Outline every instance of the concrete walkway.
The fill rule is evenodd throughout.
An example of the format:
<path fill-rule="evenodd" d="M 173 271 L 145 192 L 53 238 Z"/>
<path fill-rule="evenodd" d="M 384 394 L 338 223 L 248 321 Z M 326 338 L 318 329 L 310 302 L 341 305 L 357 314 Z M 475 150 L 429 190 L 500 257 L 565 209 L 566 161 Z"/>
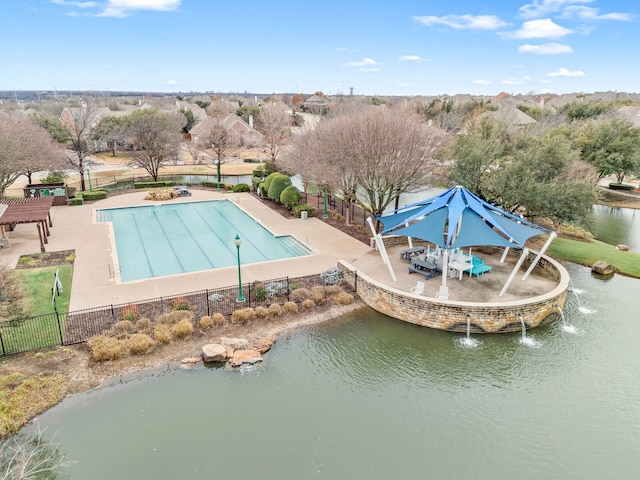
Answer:
<path fill-rule="evenodd" d="M 119 304 L 206 289 L 235 285 L 237 281 L 237 267 L 229 267 L 123 283 L 119 282 L 113 266 L 118 264 L 115 243 L 109 224 L 94 222 L 94 210 L 104 208 L 149 205 L 150 201 L 144 200 L 145 191 L 114 196 L 83 206 L 58 206 L 51 209 L 53 225 L 46 251 L 75 250 L 76 254 L 73 277 L 73 286 L 70 307 L 71 311 L 113 304 Z M 242 266 L 242 279 L 244 283 L 288 276 L 295 277 L 319 274 L 336 265 L 339 259 L 351 262 L 371 251 L 370 247 L 337 230 L 316 218 L 303 219 L 286 219 L 249 193 L 224 193 L 192 189 L 193 196 L 174 199 L 170 202 L 188 202 L 221 199 L 229 199 L 276 235 L 291 235 L 315 252 L 309 256 L 260 263 Z M 35 225 L 31 224 L 17 225 L 13 232 L 8 232 L 10 248 L 0 250 L 0 261 L 14 268 L 21 255 L 39 252 L 38 234 Z"/>

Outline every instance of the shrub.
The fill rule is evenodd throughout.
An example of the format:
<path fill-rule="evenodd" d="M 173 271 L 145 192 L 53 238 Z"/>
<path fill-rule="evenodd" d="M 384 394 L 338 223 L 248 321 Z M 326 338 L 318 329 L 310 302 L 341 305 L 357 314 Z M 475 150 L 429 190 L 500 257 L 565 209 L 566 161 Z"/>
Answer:
<path fill-rule="evenodd" d="M 303 300 L 301 304 L 304 309 L 308 310 L 312 309 L 315 305 L 315 304 L 314 300 L 310 299 Z"/>
<path fill-rule="evenodd" d="M 125 342 L 109 336 L 107 335 L 97 335 L 88 340 L 87 344 L 90 350 L 92 360 L 99 362 L 116 360 L 125 357 L 127 354 L 127 346 Z"/>
<path fill-rule="evenodd" d="M 259 168 L 252 170 L 252 176 L 255 177 L 262 179 L 264 175 L 264 171 L 260 168 Z"/>
<path fill-rule="evenodd" d="M 268 188 L 267 193 L 267 197 L 275 201 L 279 201 L 281 193 L 288 187 L 291 186 L 291 180 L 289 176 L 282 174 L 278 174 L 273 178 L 271 183 Z"/>
<path fill-rule="evenodd" d="M 300 216 L 300 212 L 304 211 L 308 211 L 308 216 L 315 216 L 316 214 L 316 210 L 312 205 L 308 204 L 304 203 L 306 204 L 295 205 L 292 209 L 292 213 L 296 216 Z"/>
<path fill-rule="evenodd" d="M 203 180 L 202 185 L 206 187 L 218 189 L 227 190 L 231 187 L 230 186 L 222 182 L 212 181 L 204 181 Z"/>
<path fill-rule="evenodd" d="M 171 333 L 168 326 L 164 324 L 160 324 L 155 327 L 154 332 L 154 337 L 156 341 L 163 343 L 170 343 L 171 339 Z"/>
<path fill-rule="evenodd" d="M 209 329 L 213 328 L 214 324 L 214 323 L 213 319 L 209 316 L 204 316 L 200 318 L 199 323 L 200 328 L 205 329 Z"/>
<path fill-rule="evenodd" d="M 134 182 L 134 189 L 142 189 L 161 188 L 174 186 L 176 182 L 170 181 L 153 181 L 149 182 Z"/>
<path fill-rule="evenodd" d="M 132 322 L 136 322 L 140 318 L 138 306 L 135 304 L 126 305 L 122 308 L 121 315 L 122 319 Z"/>
<path fill-rule="evenodd" d="M 151 352 L 155 346 L 155 342 L 153 340 L 149 335 L 141 333 L 136 333 L 130 337 L 129 342 L 129 352 L 134 355 L 141 355 L 146 354 Z"/>
<path fill-rule="evenodd" d="M 294 186 L 290 185 L 284 189 L 281 193 L 279 197 L 279 201 L 284 204 L 288 207 L 291 208 L 301 200 L 302 196 L 301 192 Z"/>
<path fill-rule="evenodd" d="M 74 198 L 70 198 L 66 200 L 67 205 L 72 206 L 83 205 L 84 203 L 84 201 L 82 197 L 81 196 L 77 196 Z"/>
<path fill-rule="evenodd" d="M 296 303 L 291 301 L 287 301 L 289 302 L 285 302 L 283 306 L 283 310 L 285 314 L 294 314 L 298 312 L 298 307 Z"/>
<path fill-rule="evenodd" d="M 276 303 L 272 304 L 271 304 L 268 309 L 271 316 L 280 316 L 282 312 L 282 309 L 280 305 Z"/>
<path fill-rule="evenodd" d="M 311 297 L 315 304 L 319 304 L 323 303 L 324 299 L 324 287 L 320 286 L 317 286 L 312 288 L 312 297 Z"/>
<path fill-rule="evenodd" d="M 252 177 L 252 182 L 253 190 L 256 191 L 257 191 L 259 187 L 262 182 L 262 178 L 255 176 Z"/>
<path fill-rule="evenodd" d="M 265 287 L 261 285 L 257 285 L 253 288 L 254 296 L 256 300 L 257 301 L 262 302 L 266 300 L 267 298 L 267 293 Z"/>
<path fill-rule="evenodd" d="M 343 288 L 337 285 L 328 285 L 324 287 L 324 294 L 327 298 L 336 296 L 342 293 L 343 293 Z"/>
<path fill-rule="evenodd" d="M 248 319 L 244 311 L 244 309 L 239 309 L 232 312 L 231 319 L 232 323 L 243 324 L 247 323 Z"/>
<path fill-rule="evenodd" d="M 166 314 L 162 315 L 157 319 L 159 323 L 165 324 L 170 326 L 175 324 L 179 322 L 184 319 L 191 321 L 193 317 L 192 312 L 187 310 L 175 310 Z"/>
<path fill-rule="evenodd" d="M 83 201 L 93 201 L 97 200 L 106 199 L 107 197 L 107 191 L 103 190 L 95 190 L 93 191 L 84 191 L 79 193 L 78 195 L 80 195 L 83 199 Z"/>
<path fill-rule="evenodd" d="M 188 302 L 184 297 L 180 296 L 174 299 L 173 299 L 171 303 L 174 310 L 190 310 L 190 306 Z"/>
<path fill-rule="evenodd" d="M 136 328 L 134 323 L 125 319 L 114 324 L 114 332 L 116 336 L 120 336 L 129 334 L 134 332 Z"/>
<path fill-rule="evenodd" d="M 271 298 L 288 294 L 289 288 L 287 281 L 272 281 L 265 284 L 265 289 L 267 297 Z"/>
<path fill-rule="evenodd" d="M 244 310 L 244 313 L 248 320 L 251 320 L 255 318 L 256 316 L 254 308 L 248 307 L 242 310 Z"/>
<path fill-rule="evenodd" d="M 337 284 L 341 282 L 343 278 L 343 274 L 342 270 L 338 267 L 332 267 L 320 275 L 323 281 L 327 285 L 332 285 Z"/>
<path fill-rule="evenodd" d="M 151 320 L 147 318 L 140 318 L 135 324 L 135 328 L 138 333 L 146 333 L 151 331 Z"/>
<path fill-rule="evenodd" d="M 241 183 L 236 185 L 231 190 L 235 193 L 242 192 L 247 192 L 251 190 L 250 186 L 245 183 Z"/>
<path fill-rule="evenodd" d="M 181 339 L 185 338 L 189 336 L 193 333 L 193 324 L 190 319 L 184 318 L 171 327 L 171 333 L 174 338 Z"/>
<path fill-rule="evenodd" d="M 269 315 L 269 309 L 263 306 L 256 306 L 255 309 L 256 316 L 261 319 L 267 318 Z"/>
<path fill-rule="evenodd" d="M 337 302 L 342 305 L 349 305 L 353 303 L 354 299 L 353 295 L 350 294 L 346 292 L 342 292 L 336 296 Z"/>
<path fill-rule="evenodd" d="M 156 189 L 149 191 L 147 195 L 144 198 L 145 200 L 162 201 L 173 199 L 178 197 L 178 192 L 172 188 L 162 188 L 160 189 Z"/>
<path fill-rule="evenodd" d="M 221 326 L 225 324 L 226 322 L 226 320 L 223 314 L 219 313 L 215 313 L 212 318 L 215 326 Z"/>
<path fill-rule="evenodd" d="M 260 185 L 261 189 L 264 193 L 263 197 L 264 196 L 267 196 L 267 193 L 273 180 L 276 176 L 281 174 L 278 172 L 272 172 L 272 173 L 268 175 L 263 184 Z"/>
<path fill-rule="evenodd" d="M 617 183 L 609 183 L 608 187 L 610 188 L 608 189 L 618 190 L 634 191 L 634 186 L 632 185 Z"/>
<path fill-rule="evenodd" d="M 313 293 L 309 290 L 305 288 L 296 288 L 298 289 L 293 289 L 290 294 L 290 300 L 291 300 L 298 303 L 310 298 L 312 294 Z"/>

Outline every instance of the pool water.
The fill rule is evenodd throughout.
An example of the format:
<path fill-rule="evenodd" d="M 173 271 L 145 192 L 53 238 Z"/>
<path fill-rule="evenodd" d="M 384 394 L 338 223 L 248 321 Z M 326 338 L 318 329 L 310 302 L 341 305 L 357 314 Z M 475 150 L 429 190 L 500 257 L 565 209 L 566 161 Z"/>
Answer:
<path fill-rule="evenodd" d="M 237 233 L 241 239 L 240 256 L 242 264 L 247 264 L 309 255 L 311 251 L 291 236 L 275 236 L 229 200 L 219 200 L 97 210 L 97 222 L 112 222 L 121 277 L 124 282 L 232 266 L 237 264 L 237 249 L 234 242 Z"/>

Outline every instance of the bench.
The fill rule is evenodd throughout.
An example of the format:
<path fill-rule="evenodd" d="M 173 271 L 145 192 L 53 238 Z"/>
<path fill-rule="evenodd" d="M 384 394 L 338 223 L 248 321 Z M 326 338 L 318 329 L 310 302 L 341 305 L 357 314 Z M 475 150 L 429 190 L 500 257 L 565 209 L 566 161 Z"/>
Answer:
<path fill-rule="evenodd" d="M 414 273 L 418 273 L 424 276 L 425 279 L 430 279 L 435 277 L 439 274 L 439 270 L 425 270 L 417 268 L 416 268 L 412 266 L 408 267 L 408 273 L 410 274 Z"/>

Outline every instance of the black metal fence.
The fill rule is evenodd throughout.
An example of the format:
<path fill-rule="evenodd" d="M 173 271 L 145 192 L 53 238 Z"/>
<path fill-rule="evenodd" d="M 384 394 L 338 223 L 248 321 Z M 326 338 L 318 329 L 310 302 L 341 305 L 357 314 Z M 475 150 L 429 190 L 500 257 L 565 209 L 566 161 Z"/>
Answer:
<path fill-rule="evenodd" d="M 366 211 L 358 205 L 353 203 L 348 207 L 346 202 L 341 198 L 329 193 L 326 194 L 327 201 L 327 209 L 346 217 L 347 210 L 350 208 L 351 212 L 351 224 L 358 225 L 367 226 L 366 222 L 367 218 L 371 213 Z M 303 193 L 304 202 L 316 208 L 317 216 L 322 216 L 324 212 L 324 195 L 321 193 L 315 194 L 307 193 Z"/>
<path fill-rule="evenodd" d="M 153 324 L 164 315 L 177 309 L 190 309 L 195 319 L 219 313 L 228 316 L 240 308 L 263 306 L 291 301 L 291 292 L 300 288 L 324 287 L 339 282 L 345 291 L 354 292 L 353 282 L 340 276 L 329 279 L 321 275 L 293 278 L 285 277 L 241 285 L 244 302 L 238 303 L 241 291 L 238 285 L 212 289 L 208 289 L 132 303 L 105 306 L 71 312 L 58 312 L 29 318 L 23 321 L 0 324 L 0 356 L 24 352 L 41 348 L 82 343 L 95 336 L 111 329 L 116 322 L 126 319 L 128 313 L 135 312 L 136 317 L 149 319 Z"/>

